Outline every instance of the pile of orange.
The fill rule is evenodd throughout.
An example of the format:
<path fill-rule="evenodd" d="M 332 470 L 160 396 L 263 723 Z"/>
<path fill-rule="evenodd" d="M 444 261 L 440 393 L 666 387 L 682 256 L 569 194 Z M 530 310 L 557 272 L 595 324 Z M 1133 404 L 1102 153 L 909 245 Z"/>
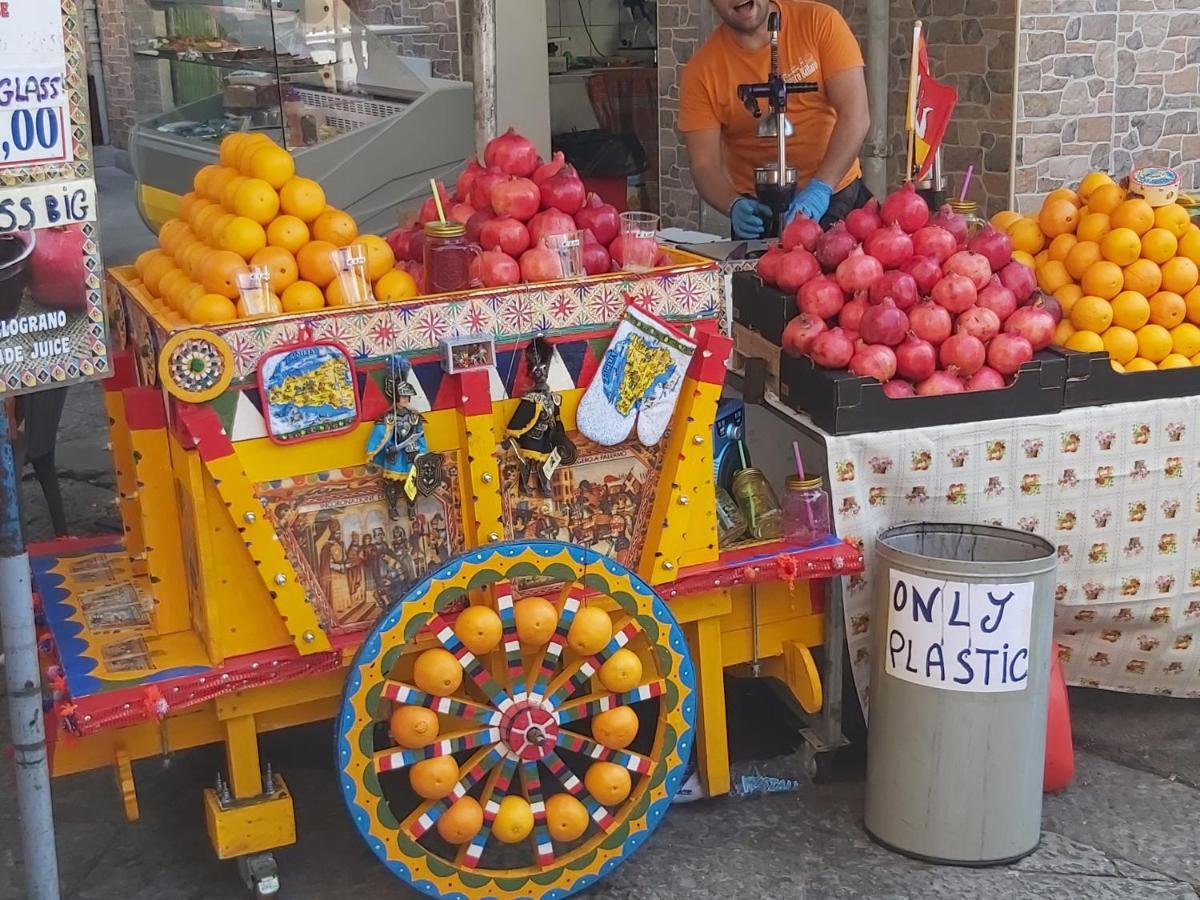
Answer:
<path fill-rule="evenodd" d="M 194 175 L 193 190 L 181 197 L 177 217 L 166 222 L 159 232 L 159 246 L 140 255 L 134 266 L 145 288 L 173 321 L 203 324 L 230 321 L 250 313 L 242 308 L 236 276 L 253 265 L 269 268 L 273 311 L 305 312 L 346 303 L 340 279 L 336 277 L 333 251 L 353 242 L 365 246 L 367 273 L 377 300 L 406 299 L 416 296 L 416 285 L 407 273 L 394 269 L 395 255 L 383 237 L 359 234 L 357 223 L 349 214 L 327 204 L 323 189 L 314 181 L 296 175 L 292 155 L 262 134 L 232 133 L 220 142 L 219 163 L 205 166 Z"/>
<path fill-rule="evenodd" d="M 1007 210 L 993 217 L 992 224 L 1010 235 L 1014 258 L 1035 269 L 1040 289 L 1058 299 L 1064 313 L 1054 342 L 1069 349 L 1091 352 L 1107 351 L 1117 371 L 1140 371 L 1200 365 L 1200 227 L 1192 223 L 1187 210 L 1176 202 L 1154 208 L 1142 197 L 1131 196 L 1105 172 L 1091 172 L 1075 190 L 1064 188 L 1049 193 L 1036 216 L 1023 216 Z"/>

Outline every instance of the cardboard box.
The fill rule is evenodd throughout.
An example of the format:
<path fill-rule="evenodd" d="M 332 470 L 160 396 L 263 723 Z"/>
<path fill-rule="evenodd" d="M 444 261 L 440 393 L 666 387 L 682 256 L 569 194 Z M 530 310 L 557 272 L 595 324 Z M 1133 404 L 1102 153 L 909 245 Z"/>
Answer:
<path fill-rule="evenodd" d="M 733 321 L 757 332 L 777 346 L 782 345 L 782 334 L 787 323 L 799 314 L 795 295 L 764 284 L 755 272 L 741 271 L 731 274 Z"/>
<path fill-rule="evenodd" d="M 1152 371 L 1119 373 L 1112 369 L 1108 352 L 1079 352 L 1057 347 L 1053 350 L 1065 358 L 1067 367 L 1064 400 L 1064 408 L 1072 408 L 1200 395 L 1200 367 L 1193 367 Z"/>
<path fill-rule="evenodd" d="M 777 394 L 779 393 L 779 383 L 781 348 L 747 327 L 734 323 L 732 331 L 734 343 L 733 368 L 744 370 L 746 359 L 761 359 L 765 361 L 768 375 L 766 385 L 767 389 Z"/>

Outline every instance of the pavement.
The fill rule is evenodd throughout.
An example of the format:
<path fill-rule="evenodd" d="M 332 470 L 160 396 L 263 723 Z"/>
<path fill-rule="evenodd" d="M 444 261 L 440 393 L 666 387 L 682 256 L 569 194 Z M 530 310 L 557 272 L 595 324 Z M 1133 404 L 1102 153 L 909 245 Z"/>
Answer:
<path fill-rule="evenodd" d="M 1071 702 L 1076 752 L 1076 779 L 1062 794 L 1045 797 L 1040 848 L 1016 865 L 980 869 L 932 866 L 896 855 L 871 842 L 862 828 L 865 753 L 860 745 L 841 751 L 833 782 L 765 798 L 707 800 L 671 809 L 656 834 L 630 860 L 584 895 L 609 900 L 658 900 L 662 898 L 877 898 L 881 900 L 960 898 L 1152 899 L 1200 897 L 1200 842 L 1195 824 L 1200 803 L 1200 704 L 1188 700 L 1072 689 Z M 112 772 L 98 771 L 55 781 L 54 797 L 63 897 L 72 900 L 225 900 L 245 895 L 232 864 L 215 860 L 204 830 L 200 793 L 223 763 L 220 747 L 209 747 L 135 765 L 142 816 L 136 824 L 123 821 Z M 330 727 L 321 723 L 263 737 L 263 757 L 286 778 L 295 798 L 300 842 L 277 853 L 284 897 L 296 900 L 338 900 L 368 892 L 370 897 L 418 897 L 386 873 L 357 837 L 338 798 Z M 119 531 L 100 391 L 95 385 L 71 389 L 60 432 L 57 462 L 73 534 Z M 110 262 L 127 262 L 150 242 L 129 202 L 131 183 L 122 171 L 108 167 L 100 170 L 103 241 Z M 782 709 L 763 712 L 738 695 L 731 708 L 738 721 L 735 757 L 797 745 L 797 728 Z M 0 900 L 24 899 L 18 823 L 10 767 L 0 765 Z M 35 481 L 24 482 L 24 517 L 30 541 L 52 536 Z M 786 434 L 769 434 L 770 425 L 755 422 L 752 446 L 785 448 Z M 0 701 L 0 734 L 7 736 L 7 706 Z"/>

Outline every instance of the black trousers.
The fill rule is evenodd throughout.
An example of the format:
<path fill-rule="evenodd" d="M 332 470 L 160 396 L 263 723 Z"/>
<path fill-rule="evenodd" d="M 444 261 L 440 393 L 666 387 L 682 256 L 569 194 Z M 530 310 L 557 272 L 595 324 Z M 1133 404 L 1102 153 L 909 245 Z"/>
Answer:
<path fill-rule="evenodd" d="M 823 229 L 827 229 L 836 222 L 842 220 L 852 210 L 863 207 L 873 197 L 861 177 L 832 195 L 828 209 L 824 217 L 820 220 L 820 224 Z"/>

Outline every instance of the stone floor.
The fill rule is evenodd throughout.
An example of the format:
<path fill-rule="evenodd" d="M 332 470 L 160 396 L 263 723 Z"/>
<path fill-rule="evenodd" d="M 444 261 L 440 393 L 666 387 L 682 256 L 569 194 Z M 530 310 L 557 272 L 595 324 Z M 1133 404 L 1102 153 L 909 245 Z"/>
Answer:
<path fill-rule="evenodd" d="M 657 834 L 625 865 L 592 889 L 589 896 L 614 900 L 670 898 L 938 898 L 1146 898 L 1197 898 L 1200 885 L 1200 841 L 1196 827 L 1200 796 L 1200 704 L 1183 700 L 1074 690 L 1071 696 L 1078 776 L 1068 791 L 1045 799 L 1041 848 L 1017 865 L 985 869 L 934 867 L 890 853 L 868 840 L 861 826 L 864 784 L 861 748 L 843 751 L 835 782 L 764 799 L 706 801 L 670 810 Z M 95 772 L 55 782 L 54 794 L 64 897 L 73 900 L 225 900 L 243 895 L 233 866 L 214 860 L 205 833 L 199 795 L 222 763 L 218 749 L 208 748 L 136 765 L 142 821 L 129 825 L 122 819 L 111 772 Z M 300 900 L 338 900 L 368 891 L 374 897 L 416 897 L 387 874 L 355 836 L 337 794 L 330 728 L 318 725 L 265 737 L 263 755 L 287 779 L 296 799 L 300 843 L 278 853 L 284 897 Z M 99 389 L 89 385 L 71 390 L 58 445 L 58 458 L 73 534 L 117 530 Z M 129 179 L 117 169 L 101 170 L 102 222 L 106 252 L 111 262 L 126 262 L 150 241 L 129 205 Z M 24 898 L 11 770 L 0 766 L 0 900 Z M 36 484 L 26 479 L 24 513 L 31 541 L 51 536 Z M 0 701 L 0 733 L 7 739 L 6 706 Z"/>

